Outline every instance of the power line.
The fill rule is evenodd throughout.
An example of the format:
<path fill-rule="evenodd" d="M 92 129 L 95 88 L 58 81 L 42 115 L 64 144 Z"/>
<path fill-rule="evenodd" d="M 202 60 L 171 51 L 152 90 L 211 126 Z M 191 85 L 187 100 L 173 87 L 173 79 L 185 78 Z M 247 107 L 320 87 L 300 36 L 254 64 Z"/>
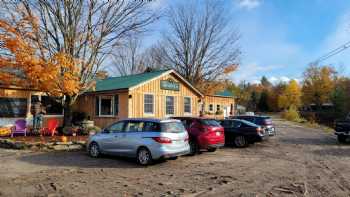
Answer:
<path fill-rule="evenodd" d="M 320 57 L 314 61 L 309 64 L 317 64 L 335 55 L 336 55 L 350 47 L 350 41 L 349 41 L 344 44 L 333 50 Z"/>

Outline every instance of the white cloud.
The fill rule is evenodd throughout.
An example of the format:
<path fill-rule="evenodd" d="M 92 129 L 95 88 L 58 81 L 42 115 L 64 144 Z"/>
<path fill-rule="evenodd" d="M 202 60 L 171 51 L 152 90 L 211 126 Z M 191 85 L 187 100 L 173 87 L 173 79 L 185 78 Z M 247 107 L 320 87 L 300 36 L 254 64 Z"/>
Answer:
<path fill-rule="evenodd" d="M 236 0 L 238 4 L 237 3 L 238 7 L 249 10 L 256 8 L 259 6 L 260 6 L 261 2 L 261 0 Z"/>
<path fill-rule="evenodd" d="M 239 67 L 237 71 L 233 73 L 231 77 L 235 83 L 238 83 L 242 81 L 246 81 L 252 83 L 256 83 L 256 81 L 260 81 L 260 77 L 259 79 L 255 76 L 261 76 L 265 74 L 263 73 L 267 73 L 275 69 L 281 68 L 281 66 L 277 65 L 260 66 L 256 63 L 251 63 L 249 64 L 243 65 Z"/>

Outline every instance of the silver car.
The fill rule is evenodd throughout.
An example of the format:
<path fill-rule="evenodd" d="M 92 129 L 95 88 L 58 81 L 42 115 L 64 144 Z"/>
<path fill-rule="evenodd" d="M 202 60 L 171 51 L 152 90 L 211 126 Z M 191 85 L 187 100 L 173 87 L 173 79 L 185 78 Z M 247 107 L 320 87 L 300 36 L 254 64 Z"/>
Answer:
<path fill-rule="evenodd" d="M 89 137 L 87 144 L 87 150 L 91 157 L 97 157 L 101 154 L 108 154 L 136 158 L 137 162 L 142 165 L 147 165 L 158 159 L 175 159 L 179 156 L 188 154 L 190 150 L 188 139 L 189 139 L 188 134 L 182 123 L 178 120 L 171 119 L 167 120 L 151 119 L 141 118 L 139 119 L 128 119 L 117 122 L 109 126 L 98 133 Z"/>

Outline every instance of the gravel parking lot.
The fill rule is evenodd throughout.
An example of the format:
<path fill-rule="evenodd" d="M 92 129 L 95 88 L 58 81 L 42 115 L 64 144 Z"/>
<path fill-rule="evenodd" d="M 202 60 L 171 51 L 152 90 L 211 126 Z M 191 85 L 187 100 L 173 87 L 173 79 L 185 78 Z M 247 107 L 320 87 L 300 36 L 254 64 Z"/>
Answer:
<path fill-rule="evenodd" d="M 35 152 L 0 149 L 0 196 L 155 196 L 328 196 L 350 196 L 350 145 L 339 145 L 334 137 L 320 130 L 306 128 L 280 120 L 274 120 L 278 131 L 278 136 L 271 138 L 267 141 L 243 149 L 229 148 L 224 148 L 212 153 L 205 153 L 192 157 L 186 156 L 173 161 L 162 162 L 148 167 L 142 167 L 127 159 L 111 157 L 92 159 L 83 152 Z"/>

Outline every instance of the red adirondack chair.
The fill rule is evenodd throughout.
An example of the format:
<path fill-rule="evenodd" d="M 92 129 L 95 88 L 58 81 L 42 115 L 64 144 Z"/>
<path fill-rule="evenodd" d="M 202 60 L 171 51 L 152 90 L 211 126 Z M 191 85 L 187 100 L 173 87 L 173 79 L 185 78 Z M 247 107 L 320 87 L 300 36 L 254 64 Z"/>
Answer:
<path fill-rule="evenodd" d="M 17 120 L 15 122 L 15 127 L 14 125 L 11 129 L 11 137 L 15 136 L 14 135 L 14 134 L 18 134 L 20 133 L 25 135 L 23 136 L 26 136 L 27 130 L 26 124 L 26 120 L 22 119 Z"/>
<path fill-rule="evenodd" d="M 54 136 L 57 131 L 56 130 L 58 126 L 59 123 L 57 119 L 49 119 L 47 125 L 48 125 L 47 127 L 42 129 L 41 131 L 41 135 L 49 135 Z"/>

